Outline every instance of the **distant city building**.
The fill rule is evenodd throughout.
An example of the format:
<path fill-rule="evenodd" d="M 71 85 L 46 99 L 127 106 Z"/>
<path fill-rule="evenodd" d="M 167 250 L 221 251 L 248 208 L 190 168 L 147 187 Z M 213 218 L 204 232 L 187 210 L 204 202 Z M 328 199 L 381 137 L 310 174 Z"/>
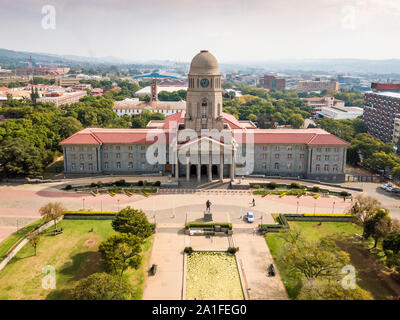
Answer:
<path fill-rule="evenodd" d="M 56 84 L 63 87 L 70 87 L 81 84 L 80 83 L 80 79 L 79 79 L 75 77 L 60 77 L 56 79 Z"/>
<path fill-rule="evenodd" d="M 358 107 L 351 107 L 338 106 L 334 107 L 323 107 L 322 106 L 321 111 L 317 112 L 318 117 L 326 117 L 331 118 L 335 120 L 341 120 L 354 119 L 358 117 L 363 115 L 363 109 Z"/>
<path fill-rule="evenodd" d="M 12 72 L 12 70 L 4 69 L 2 69 L 1 65 L 0 68 L 0 73 L 3 74 L 11 74 Z"/>
<path fill-rule="evenodd" d="M 393 140 L 395 118 L 400 116 L 400 92 L 376 92 L 370 91 L 365 93 L 364 100 L 364 113 L 363 118 L 364 122 L 368 128 L 368 132 L 375 137 L 378 138 L 384 142 L 392 142 Z"/>
<path fill-rule="evenodd" d="M 181 90 L 187 90 L 187 85 L 162 85 L 158 84 L 157 87 L 157 95 L 162 91 L 166 91 L 172 93 L 170 92 L 175 92 Z M 151 96 L 151 86 L 147 86 L 139 90 L 134 95 L 139 97 L 142 96 L 147 96 L 145 95 Z"/>
<path fill-rule="evenodd" d="M 375 92 L 377 91 L 381 91 L 400 92 L 400 83 L 378 83 L 372 82 L 371 85 L 371 90 Z"/>
<path fill-rule="evenodd" d="M 70 69 L 71 68 L 46 68 L 36 67 L 32 67 L 30 68 L 15 68 L 14 70 L 14 74 L 18 76 L 29 75 L 39 76 L 46 75 L 56 75 L 54 76 L 60 75 L 64 75 L 68 73 Z"/>
<path fill-rule="evenodd" d="M 37 100 L 38 102 L 53 103 L 57 106 L 79 102 L 79 100 L 83 97 L 87 95 L 87 91 L 77 91 L 73 92 L 51 92 L 46 94 Z"/>
<path fill-rule="evenodd" d="M 324 90 L 331 91 L 338 91 L 339 87 L 339 83 L 335 80 L 308 80 L 304 81 L 297 81 L 296 86 L 296 91 L 299 92 L 319 92 Z"/>
<path fill-rule="evenodd" d="M 286 80 L 284 79 L 276 78 L 275 76 L 271 76 L 265 75 L 263 77 L 259 78 L 258 82 L 258 86 L 269 90 L 274 90 L 272 89 L 279 90 L 284 90 L 286 87 Z"/>
<path fill-rule="evenodd" d="M 325 107 L 331 108 L 334 107 L 343 107 L 345 106 L 345 102 L 328 95 L 329 96 L 320 97 L 302 98 L 307 104 L 308 106 L 312 107 L 312 112 L 310 112 L 314 115 L 319 112 L 321 112 L 322 108 Z"/>
<path fill-rule="evenodd" d="M 113 106 L 113 110 L 116 112 L 118 117 L 121 117 L 125 115 L 136 116 L 146 110 L 153 112 L 161 113 L 167 116 L 186 110 L 186 101 L 151 101 L 149 102 L 141 101 L 137 98 L 128 98 L 122 101 L 116 101 Z"/>

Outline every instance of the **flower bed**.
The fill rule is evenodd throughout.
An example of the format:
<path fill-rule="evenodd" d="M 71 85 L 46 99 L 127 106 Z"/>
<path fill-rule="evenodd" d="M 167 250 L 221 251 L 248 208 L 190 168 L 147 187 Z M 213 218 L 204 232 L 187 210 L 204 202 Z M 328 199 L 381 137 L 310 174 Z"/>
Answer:
<path fill-rule="evenodd" d="M 236 263 L 235 256 L 224 252 L 195 252 L 187 256 L 186 296 L 186 300 L 243 300 L 244 298 L 238 271 Z"/>

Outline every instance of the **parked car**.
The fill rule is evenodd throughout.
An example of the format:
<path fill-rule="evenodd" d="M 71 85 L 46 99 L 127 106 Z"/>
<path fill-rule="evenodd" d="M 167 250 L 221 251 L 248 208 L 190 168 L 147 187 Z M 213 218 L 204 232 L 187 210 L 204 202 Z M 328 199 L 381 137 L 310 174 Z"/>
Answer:
<path fill-rule="evenodd" d="M 250 211 L 248 211 L 246 216 L 247 222 L 252 223 L 254 222 L 254 213 Z"/>

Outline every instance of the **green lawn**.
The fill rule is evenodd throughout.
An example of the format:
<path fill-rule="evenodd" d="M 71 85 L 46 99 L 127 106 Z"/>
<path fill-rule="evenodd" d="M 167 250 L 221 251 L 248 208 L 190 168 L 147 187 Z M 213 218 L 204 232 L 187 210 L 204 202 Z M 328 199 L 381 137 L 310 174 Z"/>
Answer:
<path fill-rule="evenodd" d="M 44 220 L 40 219 L 32 223 L 22 228 L 21 228 L 5 239 L 1 242 L 0 243 L 0 261 L 2 261 L 6 253 L 20 240 L 28 233 L 38 227 L 43 221 Z"/>
<path fill-rule="evenodd" d="M 301 229 L 305 238 L 312 241 L 316 241 L 325 236 L 333 236 L 338 242 L 342 250 L 349 252 L 351 264 L 356 268 L 357 276 L 357 283 L 361 288 L 370 292 L 375 299 L 390 299 L 393 293 L 387 285 L 380 278 L 373 259 L 360 244 L 355 241 L 348 239 L 355 233 L 362 234 L 362 228 L 352 223 L 342 222 L 324 222 L 320 226 L 318 222 L 311 222 L 289 221 L 290 227 Z M 281 265 L 277 262 L 277 255 L 283 240 L 278 233 L 269 233 L 265 238 L 276 263 L 290 298 L 295 299 L 299 293 L 301 286 L 301 282 L 286 271 L 285 266 Z"/>
<path fill-rule="evenodd" d="M 64 220 L 58 224 L 65 232 L 56 236 L 49 231 L 42 233 L 41 240 L 38 247 L 38 255 L 34 256 L 34 249 L 28 244 L 20 251 L 0 273 L 0 299 L 66 299 L 70 298 L 69 291 L 77 281 L 88 276 L 93 273 L 103 271 L 100 254 L 98 250 L 98 244 L 114 233 L 110 220 Z M 153 236 L 144 243 L 143 264 L 138 270 L 130 270 L 125 273 L 137 289 L 135 299 L 141 299 L 149 262 Z M 42 289 L 41 283 L 44 276 L 41 269 L 48 264 L 56 268 L 56 289 L 52 290 Z M 93 232 L 88 231 L 93 228 Z"/>

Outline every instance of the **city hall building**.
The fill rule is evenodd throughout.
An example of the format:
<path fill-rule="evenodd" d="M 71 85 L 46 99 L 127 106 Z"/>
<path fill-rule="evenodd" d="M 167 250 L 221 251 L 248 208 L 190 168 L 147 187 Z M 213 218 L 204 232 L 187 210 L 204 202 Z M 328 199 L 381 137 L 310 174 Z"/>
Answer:
<path fill-rule="evenodd" d="M 346 148 L 350 144 L 321 129 L 259 129 L 250 121 L 241 121 L 229 114 L 222 112 L 223 103 L 222 99 L 221 76 L 216 58 L 206 50 L 203 50 L 192 59 L 188 76 L 188 84 L 186 104 L 186 110 L 171 115 L 162 121 L 150 121 L 146 129 L 115 129 L 87 128 L 60 142 L 63 148 L 65 173 L 96 174 L 150 174 L 161 173 L 174 175 L 176 180 L 183 176 L 187 180 L 196 179 L 197 181 L 229 178 L 233 180 L 236 175 L 243 176 L 255 174 L 269 176 L 296 177 L 328 181 L 345 181 Z"/>

